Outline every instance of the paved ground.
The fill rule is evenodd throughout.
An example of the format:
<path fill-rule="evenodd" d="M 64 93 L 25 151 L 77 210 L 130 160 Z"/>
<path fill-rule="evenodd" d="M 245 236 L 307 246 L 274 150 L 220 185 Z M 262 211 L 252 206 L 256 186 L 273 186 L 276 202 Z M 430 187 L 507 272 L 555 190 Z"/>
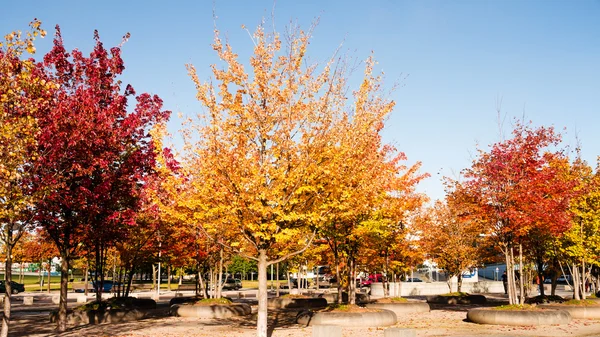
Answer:
<path fill-rule="evenodd" d="M 256 335 L 255 330 L 256 314 L 250 317 L 224 320 L 201 320 L 168 316 L 168 297 L 164 296 L 159 303 L 159 308 L 149 313 L 149 317 L 141 321 L 118 324 L 104 324 L 75 328 L 59 335 L 54 333 L 54 325 L 49 323 L 49 310 L 56 307 L 49 299 L 45 302 L 41 299 L 35 307 L 27 307 L 16 304 L 9 336 L 171 336 L 204 336 L 208 337 L 227 336 L 249 337 Z M 511 336 L 600 336 L 600 320 L 573 320 L 570 324 L 532 327 L 518 327 L 483 325 L 466 322 L 466 311 L 475 306 L 467 305 L 450 306 L 446 305 L 433 305 L 431 313 L 411 314 L 400 317 L 396 327 L 415 329 L 417 336 L 486 336 L 490 337 Z M 270 334 L 274 337 L 297 337 L 312 336 L 312 328 L 300 326 L 294 323 L 296 311 L 271 311 L 269 317 Z M 384 337 L 383 328 L 343 328 L 343 336 Z M 503 294 L 486 294 L 493 306 L 506 302 Z M 423 298 L 413 298 L 418 300 Z"/>

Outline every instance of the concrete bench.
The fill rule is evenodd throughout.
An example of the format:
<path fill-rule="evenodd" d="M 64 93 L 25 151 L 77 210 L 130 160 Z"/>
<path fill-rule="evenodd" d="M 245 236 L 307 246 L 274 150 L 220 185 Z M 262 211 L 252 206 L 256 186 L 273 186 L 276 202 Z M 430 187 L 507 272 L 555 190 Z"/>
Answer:
<path fill-rule="evenodd" d="M 133 284 L 131 285 L 131 289 L 132 293 L 134 291 L 142 292 L 140 291 L 150 291 L 155 289 L 155 286 L 152 284 L 146 283 L 142 283 L 144 284 Z"/>
<path fill-rule="evenodd" d="M 187 290 L 190 291 L 195 291 L 196 289 L 196 285 L 194 284 L 180 284 L 182 285 L 178 285 L 177 291 L 183 291 Z"/>

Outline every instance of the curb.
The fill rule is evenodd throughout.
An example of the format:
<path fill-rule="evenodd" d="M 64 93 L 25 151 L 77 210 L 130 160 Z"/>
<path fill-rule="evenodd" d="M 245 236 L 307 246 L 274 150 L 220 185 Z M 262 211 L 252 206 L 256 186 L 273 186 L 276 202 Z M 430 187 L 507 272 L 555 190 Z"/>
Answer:
<path fill-rule="evenodd" d="M 297 323 L 305 326 L 320 325 L 333 325 L 345 327 L 380 327 L 394 325 L 397 321 L 397 315 L 392 311 L 383 309 L 377 312 L 352 313 L 338 312 L 305 312 L 298 315 Z"/>
<path fill-rule="evenodd" d="M 558 324 L 568 324 L 571 320 L 571 316 L 568 311 L 558 310 L 546 310 L 532 311 L 518 310 L 510 311 L 481 309 L 470 309 L 467 314 L 467 319 L 472 322 L 482 324 L 506 325 L 517 326 L 551 325 Z"/>

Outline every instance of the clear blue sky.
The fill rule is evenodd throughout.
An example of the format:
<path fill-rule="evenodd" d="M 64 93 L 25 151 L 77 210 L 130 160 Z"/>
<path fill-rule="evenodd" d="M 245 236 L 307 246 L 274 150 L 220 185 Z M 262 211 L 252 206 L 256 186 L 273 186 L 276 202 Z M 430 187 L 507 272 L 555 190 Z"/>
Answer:
<path fill-rule="evenodd" d="M 584 158 L 593 166 L 600 151 L 600 0 L 554 1 L 376 1 L 280 1 L 275 2 L 276 26 L 281 32 L 291 19 L 307 28 L 316 16 L 321 18 L 307 54 L 315 61 L 325 60 L 341 42 L 356 58 L 365 59 L 373 50 L 390 86 L 399 80 L 402 85 L 392 96 L 398 104 L 385 129 L 385 139 L 407 154 L 411 162 L 423 161 L 423 170 L 433 175 L 419 189 L 434 198 L 444 197 L 440 176 L 453 176 L 472 163 L 477 143 L 484 147 L 499 140 L 496 110 L 498 100 L 502 100 L 502 113 L 507 115 L 507 123 L 514 117 L 524 116 L 538 125 L 553 125 L 560 129 L 567 128 L 563 143 L 574 147 L 576 134 L 582 145 Z M 201 78 L 209 79 L 209 65 L 217 61 L 211 47 L 213 23 L 213 1 L 8 1 L 0 4 L 0 35 L 18 29 L 24 30 L 34 17 L 39 18 L 51 36 L 37 43 L 38 57 L 50 49 L 54 24 L 60 24 L 67 47 L 89 51 L 93 45 L 93 30 L 98 29 L 105 45 L 109 47 L 118 44 L 125 32 L 133 34 L 123 49 L 126 71 L 122 81 L 133 84 L 138 93 L 145 91 L 161 95 L 167 108 L 175 112 L 169 130 L 176 135 L 181 125 L 175 113 L 193 114 L 202 108 L 195 100 L 194 87 L 183 66 L 190 62 L 197 67 Z M 253 45 L 246 32 L 239 28 L 243 23 L 252 30 L 263 17 L 270 18 L 274 1 L 228 1 L 214 0 L 218 28 L 227 35 L 235 50 L 246 56 Z"/>

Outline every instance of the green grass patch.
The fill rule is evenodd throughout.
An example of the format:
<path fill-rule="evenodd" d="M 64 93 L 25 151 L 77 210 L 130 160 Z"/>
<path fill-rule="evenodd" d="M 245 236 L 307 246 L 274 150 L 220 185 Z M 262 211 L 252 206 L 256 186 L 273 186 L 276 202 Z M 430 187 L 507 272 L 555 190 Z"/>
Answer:
<path fill-rule="evenodd" d="M 573 299 L 563 303 L 563 304 L 568 305 L 587 306 L 594 306 L 598 305 L 598 302 L 591 300 L 585 299 L 587 300 L 577 300 Z"/>
<path fill-rule="evenodd" d="M 469 296 L 469 294 L 465 292 L 450 292 L 452 293 L 448 293 L 440 295 L 440 296 L 451 297 L 449 296 L 456 297 L 464 297 Z"/>
<path fill-rule="evenodd" d="M 404 303 L 409 301 L 405 298 L 399 297 L 391 297 L 390 300 L 393 303 Z"/>
<path fill-rule="evenodd" d="M 381 310 L 382 309 L 372 308 L 368 308 L 356 305 L 348 304 L 331 304 L 319 311 L 326 312 L 344 312 L 353 313 L 376 312 L 380 312 Z"/>
<path fill-rule="evenodd" d="M 386 298 L 381 298 L 377 300 L 377 303 L 405 303 L 409 301 L 405 298 L 399 297 L 388 297 Z"/>
<path fill-rule="evenodd" d="M 19 276 L 13 269 L 12 280 L 15 282 L 22 283 L 27 286 L 28 285 L 37 285 L 39 288 L 39 276 L 37 275 L 24 275 L 23 280 L 23 282 L 19 282 Z M 51 276 L 51 283 L 60 283 L 60 276 Z M 48 279 L 47 275 L 43 277 L 44 279 L 44 283 L 47 284 Z M 0 279 L 4 281 L 4 274 L 0 274 Z"/>
<path fill-rule="evenodd" d="M 492 310 L 511 311 L 536 311 L 543 310 L 538 308 L 534 305 L 526 304 L 521 305 L 519 304 L 515 304 L 511 305 L 504 305 L 492 308 L 494 309 Z"/>
<path fill-rule="evenodd" d="M 328 311 L 347 312 L 353 309 L 353 306 L 349 304 L 330 304 L 323 310 Z"/>
<path fill-rule="evenodd" d="M 96 301 L 90 302 L 80 306 L 76 307 L 75 310 L 85 311 L 94 310 L 106 310 L 110 308 L 111 309 L 124 309 L 126 308 L 126 304 L 122 302 L 118 302 L 113 299 L 108 299 L 110 300 L 100 301 Z"/>
<path fill-rule="evenodd" d="M 196 305 L 205 305 L 207 306 L 217 304 L 230 304 L 234 303 L 230 300 L 226 298 L 208 298 L 206 299 L 202 299 L 195 302 Z"/>

